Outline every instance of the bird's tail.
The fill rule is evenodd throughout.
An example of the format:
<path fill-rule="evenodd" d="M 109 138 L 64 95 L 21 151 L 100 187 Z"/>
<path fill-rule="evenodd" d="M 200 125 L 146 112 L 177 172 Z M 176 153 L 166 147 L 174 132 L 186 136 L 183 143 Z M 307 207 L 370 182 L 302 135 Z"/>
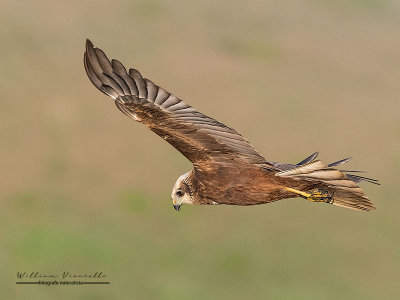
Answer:
<path fill-rule="evenodd" d="M 379 184 L 377 180 L 353 174 L 361 171 L 347 171 L 336 169 L 335 167 L 350 160 L 350 157 L 331 164 L 326 165 L 319 160 L 308 162 L 292 169 L 283 171 L 276 173 L 276 176 L 290 178 L 308 183 L 312 188 L 304 191 L 289 187 L 285 189 L 310 201 L 317 202 L 324 202 L 353 209 L 367 211 L 375 209 L 374 205 L 368 198 L 357 184 L 361 181 L 365 181 L 376 184 Z"/>

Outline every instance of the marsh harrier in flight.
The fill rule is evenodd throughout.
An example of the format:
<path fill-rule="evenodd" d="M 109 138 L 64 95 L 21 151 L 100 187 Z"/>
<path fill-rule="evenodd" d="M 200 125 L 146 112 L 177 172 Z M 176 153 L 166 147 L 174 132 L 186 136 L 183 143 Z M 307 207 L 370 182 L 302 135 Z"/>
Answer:
<path fill-rule="evenodd" d="M 94 47 L 91 41 L 87 40 L 84 58 L 84 66 L 87 74 L 94 86 L 113 99 L 118 109 L 130 118 L 142 123 L 177 149 L 193 164 L 193 169 L 179 177 L 172 190 L 173 207 L 178 211 L 182 204 L 207 205 L 223 204 L 244 206 L 268 203 L 286 198 L 301 197 L 312 202 L 323 202 L 354 209 L 368 211 L 376 208 L 358 186 L 360 180 L 378 184 L 376 180 L 357 175 L 357 171 L 345 171 L 337 169 L 338 165 L 346 163 L 350 157 L 328 165 L 317 159 L 318 151 L 297 164 L 287 164 L 269 161 L 262 157 L 244 137 L 235 130 L 201 113 L 174 95 L 144 77 L 135 69 L 128 70 L 117 60 L 109 60 L 103 51 Z"/>

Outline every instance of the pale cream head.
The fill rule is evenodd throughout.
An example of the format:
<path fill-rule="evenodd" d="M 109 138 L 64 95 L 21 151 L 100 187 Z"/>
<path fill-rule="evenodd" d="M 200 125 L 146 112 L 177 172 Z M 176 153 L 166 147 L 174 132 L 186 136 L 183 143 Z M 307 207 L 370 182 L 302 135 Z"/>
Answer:
<path fill-rule="evenodd" d="M 190 187 L 188 182 L 188 178 L 190 174 L 190 171 L 189 171 L 178 178 L 173 188 L 172 192 L 171 197 L 173 201 L 173 206 L 175 210 L 179 211 L 182 204 L 193 204 L 193 201 L 191 195 Z"/>

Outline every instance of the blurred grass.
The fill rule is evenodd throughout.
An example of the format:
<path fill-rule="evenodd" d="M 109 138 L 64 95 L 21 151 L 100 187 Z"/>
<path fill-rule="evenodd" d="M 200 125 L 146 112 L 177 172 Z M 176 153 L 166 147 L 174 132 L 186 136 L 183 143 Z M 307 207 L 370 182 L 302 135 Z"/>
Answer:
<path fill-rule="evenodd" d="M 400 54 L 398 32 L 399 5 L 397 1 L 315 1 L 206 1 L 189 3 L 182 1 L 44 1 L 38 2 L 5 0 L 0 5 L 2 71 L 0 77 L 2 96 L 0 103 L 1 204 L 0 215 L 0 283 L 1 299 L 239 299 L 247 298 L 294 299 L 396 299 L 399 293 L 398 280 L 400 276 L 399 228 L 397 187 L 400 176 L 400 134 L 398 88 Z M 186 207 L 178 214 L 171 208 L 170 191 L 177 177 L 192 167 L 181 155 L 145 128 L 121 115 L 108 100 L 93 88 L 84 73 L 82 58 L 86 37 L 127 66 L 132 66 L 205 113 L 239 130 L 270 160 L 295 162 L 318 149 L 324 161 L 333 161 L 349 155 L 354 157 L 350 168 L 367 170 L 369 176 L 381 179 L 382 187 L 362 185 L 379 209 L 375 212 L 364 214 L 323 205 L 314 205 L 295 199 L 257 207 Z M 62 272 L 104 272 L 110 276 L 111 286 L 46 287 L 14 285 L 17 271 Z"/>

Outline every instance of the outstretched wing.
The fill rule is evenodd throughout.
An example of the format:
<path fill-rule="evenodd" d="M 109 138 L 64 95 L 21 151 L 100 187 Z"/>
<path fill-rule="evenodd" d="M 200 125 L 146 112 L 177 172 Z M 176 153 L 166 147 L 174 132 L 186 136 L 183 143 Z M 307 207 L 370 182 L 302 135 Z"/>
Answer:
<path fill-rule="evenodd" d="M 84 55 L 84 64 L 87 75 L 93 84 L 101 91 L 115 100 L 116 106 L 126 115 L 146 125 L 178 150 L 197 167 L 208 168 L 214 163 L 227 162 L 259 164 L 268 164 L 263 157 L 259 155 L 250 143 L 240 134 L 236 131 L 215 120 L 200 113 L 180 99 L 142 76 L 137 70 L 133 69 L 126 70 L 120 62 L 114 59 L 110 62 L 102 50 L 94 47 L 90 40 L 86 41 L 86 51 Z"/>

